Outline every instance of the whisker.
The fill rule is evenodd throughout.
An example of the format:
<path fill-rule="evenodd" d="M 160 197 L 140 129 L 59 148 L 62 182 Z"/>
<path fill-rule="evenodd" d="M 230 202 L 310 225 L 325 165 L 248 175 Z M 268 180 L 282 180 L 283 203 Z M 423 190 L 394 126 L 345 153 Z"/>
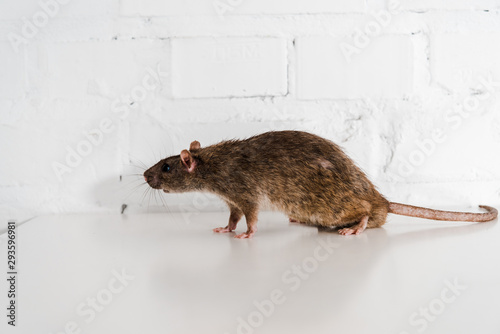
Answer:
<path fill-rule="evenodd" d="M 144 170 L 144 171 L 148 169 L 148 167 L 144 166 L 140 166 L 135 164 L 129 163 L 131 164 L 123 164 L 127 166 L 136 168 L 142 170 L 140 171 Z"/>
<path fill-rule="evenodd" d="M 124 163 L 124 165 L 131 167 L 133 167 L 142 171 L 144 171 L 148 169 L 149 167 L 141 160 L 135 157 L 131 154 L 129 152 L 128 156 L 126 156 L 127 161 L 128 159 L 128 163 Z"/>
<path fill-rule="evenodd" d="M 141 199 L 141 206 L 142 206 L 148 192 L 151 188 L 146 188 L 144 191 L 144 193 Z"/>
<path fill-rule="evenodd" d="M 142 186 L 146 184 L 146 182 L 144 182 L 138 185 L 133 186 L 133 187 L 134 188 L 130 189 L 130 193 L 124 198 L 121 200 L 124 201 L 128 199 L 134 194 L 135 194 L 136 190 Z"/>
<path fill-rule="evenodd" d="M 153 191 L 151 187 L 150 190 L 148 193 L 148 212 L 149 214 L 150 206 L 150 202 L 152 195 Z"/>
<path fill-rule="evenodd" d="M 164 195 L 160 193 L 160 200 L 162 201 L 163 205 L 167 210 L 168 213 L 171 214 L 172 214 L 171 210 L 163 196 L 161 195 Z"/>
<path fill-rule="evenodd" d="M 129 162 L 133 162 L 131 161 L 134 160 L 141 164 L 145 167 L 147 168 L 147 165 L 140 159 L 136 156 L 135 156 L 129 152 L 127 157 L 129 161 Z"/>
<path fill-rule="evenodd" d="M 131 184 L 135 182 L 141 182 L 145 183 L 145 182 L 144 178 L 135 178 L 137 179 L 129 180 L 128 180 L 124 182 L 122 181 L 121 185 L 126 186 Z"/>
<path fill-rule="evenodd" d="M 156 190 L 154 191 L 153 192 L 153 197 L 157 206 L 159 205 L 157 198 L 157 190 Z"/>
<path fill-rule="evenodd" d="M 147 145 L 150 150 L 155 161 L 156 161 L 160 160 L 156 158 L 156 154 L 154 152 L 152 148 L 152 144 L 151 146 L 150 144 L 146 139 L 144 135 L 143 136 L 144 142 L 147 142 Z"/>

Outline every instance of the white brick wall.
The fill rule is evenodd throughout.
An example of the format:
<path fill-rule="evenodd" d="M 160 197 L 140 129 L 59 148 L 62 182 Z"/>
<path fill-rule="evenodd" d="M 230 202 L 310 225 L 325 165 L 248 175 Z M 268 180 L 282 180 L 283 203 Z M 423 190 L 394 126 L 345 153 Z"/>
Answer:
<path fill-rule="evenodd" d="M 26 71 L 25 64 L 23 61 L 23 53 L 19 54 L 13 53 L 9 42 L 0 42 L 0 63 L 4 65 L 0 67 L 0 78 L 2 78 L 2 88 L 0 91 L 0 99 L 18 99 L 22 98 L 26 89 Z"/>
<path fill-rule="evenodd" d="M 401 0 L 402 9 L 424 11 L 437 9 L 450 10 L 471 10 L 498 9 L 500 6 L 500 2 L 497 0 L 457 0 L 453 1 L 443 0 Z"/>
<path fill-rule="evenodd" d="M 492 47 L 492 45 L 500 45 L 500 33 L 487 33 L 459 34 L 436 34 L 431 37 L 431 64 L 432 76 L 437 83 L 453 91 L 461 91 L 472 90 L 475 86 L 480 85 L 483 79 L 490 77 L 500 81 L 500 49 Z"/>
<path fill-rule="evenodd" d="M 365 2 L 362 0 L 353 0 L 349 1 L 337 0 L 284 1 L 274 0 L 217 0 L 213 1 L 199 0 L 190 1 L 178 0 L 163 1 L 151 0 L 147 0 L 139 2 L 132 0 L 122 0 L 120 8 L 120 13 L 125 16 L 172 16 L 183 15 L 190 16 L 205 15 L 212 16 L 214 15 L 221 16 L 233 14 L 240 15 L 297 14 L 322 13 L 332 13 L 363 12 L 365 8 Z"/>
<path fill-rule="evenodd" d="M 144 197 L 144 188 L 133 188 L 140 183 L 140 168 L 131 165 L 151 164 L 161 157 L 178 153 L 196 138 L 205 146 L 226 138 L 241 138 L 272 129 L 300 129 L 316 133 L 340 143 L 390 199 L 424 205 L 462 207 L 482 203 L 500 205 L 500 159 L 497 153 L 500 148 L 500 62 L 500 0 L 442 0 L 436 1 L 390 0 L 239 1 L 233 0 L 188 1 L 172 0 L 96 0 L 84 2 L 75 0 L 5 1 L 0 6 L 0 217 L 22 219 L 49 212 L 118 212 L 124 203 L 132 210 L 161 210 L 159 199 Z M 171 210 L 208 210 L 221 208 L 221 203 L 209 195 L 161 195 Z"/>
<path fill-rule="evenodd" d="M 270 38 L 177 38 L 172 40 L 172 89 L 174 98 L 246 97 L 257 96 L 284 96 L 287 92 L 287 60 L 286 43 L 285 39 Z"/>
<path fill-rule="evenodd" d="M 67 17 L 80 19 L 84 17 L 95 16 L 103 16 L 109 18 L 115 16 L 119 5 L 119 0 L 108 0 L 104 1 L 98 0 L 88 0 L 84 2 L 71 0 L 25 0 L 21 1 L 11 0 L 3 0 L 0 4 L 0 19 L 19 20 L 18 24 L 21 25 L 24 17 L 32 21 L 34 16 L 43 23 L 43 14 L 39 14 L 42 12 L 46 13 L 48 17 Z"/>
<path fill-rule="evenodd" d="M 347 99 L 369 97 L 400 98 L 412 93 L 413 71 L 413 49 L 410 38 L 406 36 L 388 35 L 377 38 L 364 49 L 356 48 L 355 43 L 349 44 L 341 39 L 336 39 L 329 37 L 302 37 L 297 39 L 297 65 L 298 97 L 305 99 Z"/>
<path fill-rule="evenodd" d="M 46 44 L 42 52 L 46 58 L 46 62 L 38 68 L 46 80 L 47 96 L 52 100 L 61 99 L 67 99 L 84 100 L 92 97 L 115 98 L 131 89 L 131 83 L 140 83 L 148 68 L 156 69 L 156 64 L 167 63 L 169 59 L 168 41 L 160 40 L 139 40 L 135 41 L 117 41 L 107 42 L 99 41 Z"/>

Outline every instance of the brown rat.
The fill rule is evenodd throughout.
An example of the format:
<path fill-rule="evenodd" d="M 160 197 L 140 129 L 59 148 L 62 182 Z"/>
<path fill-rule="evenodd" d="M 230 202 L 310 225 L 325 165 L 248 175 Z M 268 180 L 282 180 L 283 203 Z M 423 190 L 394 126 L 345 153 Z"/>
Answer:
<path fill-rule="evenodd" d="M 150 187 L 168 192 L 204 191 L 216 194 L 226 202 L 230 210 L 229 222 L 227 226 L 214 229 L 217 233 L 232 232 L 244 214 L 248 230 L 235 238 L 251 238 L 256 231 L 258 213 L 263 204 L 270 203 L 272 207 L 286 213 L 292 222 L 296 221 L 318 226 L 341 227 L 339 233 L 344 235 L 359 234 L 366 228 L 380 227 L 384 224 L 388 213 L 438 220 L 483 222 L 495 219 L 497 215 L 497 209 L 486 206 L 479 206 L 489 212 L 483 213 L 466 213 L 435 210 L 390 202 L 381 195 L 363 172 L 336 144 L 313 134 L 297 131 L 266 132 L 244 140 L 230 140 L 202 148 L 197 141 L 192 142 L 189 150 L 183 150 L 180 155 L 169 157 L 160 161 L 145 172 L 144 176 Z"/>

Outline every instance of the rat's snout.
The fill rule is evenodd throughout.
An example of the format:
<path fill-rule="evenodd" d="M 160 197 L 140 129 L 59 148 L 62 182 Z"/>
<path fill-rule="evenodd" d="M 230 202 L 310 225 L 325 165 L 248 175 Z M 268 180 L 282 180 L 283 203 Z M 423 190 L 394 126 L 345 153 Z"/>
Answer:
<path fill-rule="evenodd" d="M 157 189 L 161 188 L 161 181 L 160 181 L 158 176 L 153 173 L 149 170 L 143 173 L 145 181 L 152 187 L 152 188 Z"/>

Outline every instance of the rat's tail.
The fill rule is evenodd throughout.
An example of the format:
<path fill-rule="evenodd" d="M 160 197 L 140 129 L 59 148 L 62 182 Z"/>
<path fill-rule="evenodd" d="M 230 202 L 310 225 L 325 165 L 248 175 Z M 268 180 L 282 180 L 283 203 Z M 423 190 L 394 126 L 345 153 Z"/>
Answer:
<path fill-rule="evenodd" d="M 479 207 L 488 211 L 484 213 L 473 213 L 459 212 L 435 210 L 427 208 L 419 207 L 391 202 L 389 205 L 389 213 L 407 216 L 436 220 L 457 221 L 484 222 L 494 220 L 498 215 L 498 210 L 492 207 L 480 205 Z"/>

